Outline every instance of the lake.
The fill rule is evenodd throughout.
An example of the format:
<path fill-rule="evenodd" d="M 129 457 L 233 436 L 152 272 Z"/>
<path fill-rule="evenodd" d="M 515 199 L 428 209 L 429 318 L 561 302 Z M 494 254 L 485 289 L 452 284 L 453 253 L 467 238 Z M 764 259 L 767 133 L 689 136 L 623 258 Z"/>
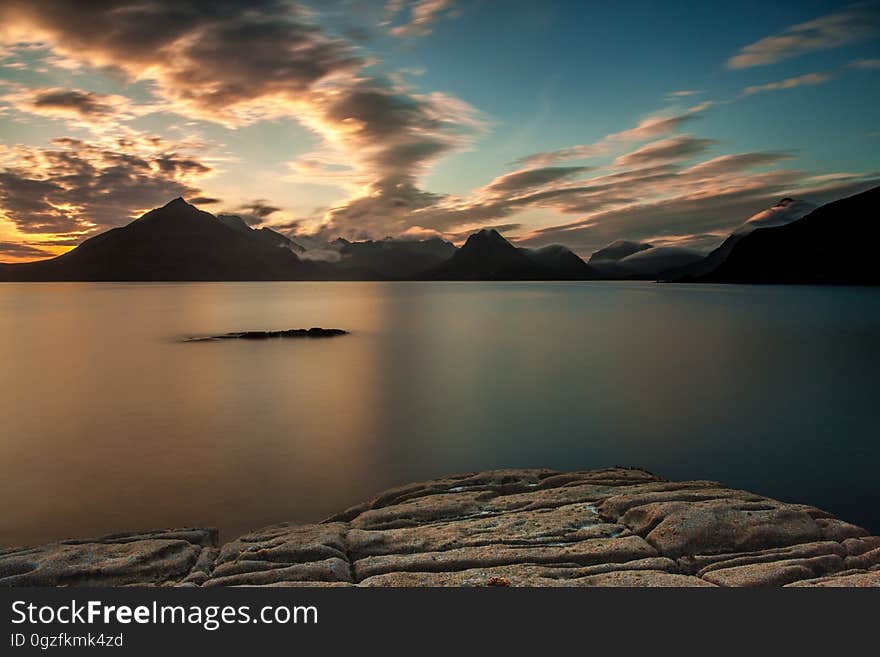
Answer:
<path fill-rule="evenodd" d="M 0 545 L 19 545 L 120 530 L 192 525 L 220 527 L 222 539 L 278 521 L 320 519 L 396 484 L 458 472 L 499 467 L 595 468 L 619 464 L 641 466 L 668 478 L 716 479 L 780 499 L 814 504 L 876 532 L 880 531 L 880 399 L 876 385 L 880 354 L 880 289 L 860 288 L 665 285 L 650 283 L 390 283 L 282 282 L 278 283 L 0 284 L 0 446 L 2 454 Z M 344 328 L 352 335 L 320 340 L 181 342 L 183 337 L 252 329 L 283 329 L 313 326 Z"/>

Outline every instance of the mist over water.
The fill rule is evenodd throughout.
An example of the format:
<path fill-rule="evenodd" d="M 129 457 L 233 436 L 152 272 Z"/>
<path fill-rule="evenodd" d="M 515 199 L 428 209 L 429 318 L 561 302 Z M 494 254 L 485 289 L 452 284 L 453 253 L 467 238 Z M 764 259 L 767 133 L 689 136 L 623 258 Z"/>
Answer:
<path fill-rule="evenodd" d="M 0 448 L 2 455 L 0 545 L 16 545 L 123 530 L 193 525 L 219 527 L 223 538 L 279 521 L 320 519 L 393 485 L 451 473 L 498 467 L 594 468 L 619 464 L 641 466 L 669 478 L 715 479 L 785 500 L 813 504 L 880 532 L 880 412 L 875 378 L 880 362 L 880 290 L 867 288 L 700 286 L 635 283 L 280 283 L 0 284 Z M 313 326 L 348 329 L 352 335 L 323 339 L 182 343 L 182 337 L 248 330 L 307 328 Z"/>

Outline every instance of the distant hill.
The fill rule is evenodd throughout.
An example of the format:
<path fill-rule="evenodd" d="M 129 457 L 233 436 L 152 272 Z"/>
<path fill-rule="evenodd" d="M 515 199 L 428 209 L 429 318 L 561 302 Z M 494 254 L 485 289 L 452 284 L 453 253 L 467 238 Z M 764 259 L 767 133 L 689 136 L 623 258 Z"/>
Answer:
<path fill-rule="evenodd" d="M 290 248 L 279 248 L 279 243 L 269 233 L 233 226 L 177 198 L 160 208 L 151 211 L 123 227 L 112 229 L 87 240 L 69 252 L 48 260 L 0 267 L 0 280 L 95 281 L 283 280 L 315 275 L 309 263 L 302 263 Z"/>
<path fill-rule="evenodd" d="M 423 278 L 437 280 L 531 280 L 548 278 L 552 275 L 548 269 L 532 260 L 527 254 L 512 245 L 494 229 L 484 229 L 469 236 L 464 245 L 447 260 L 424 274 Z"/>
<path fill-rule="evenodd" d="M 589 260 L 590 265 L 600 262 L 615 262 L 641 251 L 652 248 L 652 244 L 648 243 L 623 240 L 617 240 L 593 253 Z"/>
<path fill-rule="evenodd" d="M 646 243 L 623 241 L 617 241 L 593 254 L 588 262 L 602 278 L 610 280 L 655 280 L 668 270 L 689 266 L 703 259 L 703 254 L 688 248 L 671 246 L 659 247 Z"/>
<path fill-rule="evenodd" d="M 422 277 L 429 280 L 553 280 L 579 278 L 594 278 L 594 272 L 576 255 L 564 247 L 555 246 L 534 250 L 521 249 L 512 245 L 495 229 L 483 229 L 469 236 L 464 245 L 447 260 L 436 267 L 427 271 Z"/>
<path fill-rule="evenodd" d="M 423 240 L 388 239 L 375 241 L 351 242 L 344 240 L 335 243 L 341 258 L 337 266 L 341 269 L 363 272 L 367 277 L 379 279 L 413 279 L 430 269 L 449 259 L 456 251 L 456 247 L 451 243 L 438 238 Z"/>
<path fill-rule="evenodd" d="M 556 278 L 579 280 L 594 279 L 599 277 L 598 271 L 569 249 L 562 245 L 555 244 L 536 249 L 521 249 L 530 259 L 554 274 Z"/>
<path fill-rule="evenodd" d="M 873 285 L 880 284 L 880 270 L 877 265 L 876 252 L 880 238 L 880 186 L 865 192 L 821 206 L 800 219 L 780 226 L 759 228 L 742 237 L 733 246 L 724 260 L 710 272 L 695 278 L 701 282 L 760 283 L 865 284 Z"/>

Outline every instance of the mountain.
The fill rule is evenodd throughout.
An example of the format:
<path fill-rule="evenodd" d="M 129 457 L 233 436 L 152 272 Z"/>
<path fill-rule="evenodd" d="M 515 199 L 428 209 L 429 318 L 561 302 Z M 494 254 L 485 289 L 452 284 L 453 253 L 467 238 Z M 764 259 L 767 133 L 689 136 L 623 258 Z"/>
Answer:
<path fill-rule="evenodd" d="M 369 278 L 382 279 L 411 279 L 449 259 L 456 251 L 456 246 L 439 238 L 417 240 L 389 239 L 372 241 L 336 243 L 340 257 L 338 266 L 343 269 L 360 271 Z"/>
<path fill-rule="evenodd" d="M 594 252 L 589 259 L 590 265 L 599 262 L 607 261 L 615 262 L 641 251 L 652 248 L 653 244 L 624 240 L 617 240 Z"/>
<path fill-rule="evenodd" d="M 231 221 L 223 221 L 177 198 L 160 208 L 152 210 L 123 227 L 115 228 L 90 238 L 69 252 L 48 260 L 0 267 L 0 280 L 106 281 L 173 280 L 278 280 L 308 277 L 315 274 L 308 263 L 302 263 L 290 248 L 278 248 L 279 244 L 269 233 L 230 225 Z"/>
<path fill-rule="evenodd" d="M 880 238 L 880 186 L 865 192 L 821 206 L 803 217 L 785 225 L 759 228 L 742 237 L 732 247 L 726 259 L 710 272 L 697 278 L 701 282 L 813 284 L 880 284 L 880 269 L 876 264 L 876 252 Z"/>
<path fill-rule="evenodd" d="M 666 280 L 682 282 L 704 276 L 712 272 L 725 261 L 737 243 L 744 237 L 759 228 L 782 226 L 799 219 L 814 210 L 817 206 L 806 201 L 785 197 L 769 208 L 757 213 L 744 222 L 727 237 L 722 244 L 700 260 L 681 267 L 673 268 L 663 274 Z"/>
<path fill-rule="evenodd" d="M 554 273 L 557 278 L 579 280 L 594 279 L 599 277 L 598 271 L 587 263 L 564 245 L 550 245 L 536 249 L 521 249 L 530 259 L 546 269 Z"/>
<path fill-rule="evenodd" d="M 621 268 L 626 278 L 635 278 L 656 279 L 668 270 L 687 266 L 702 260 L 704 257 L 702 253 L 689 248 L 672 246 L 654 247 L 637 252 L 618 261 L 616 265 Z"/>
<path fill-rule="evenodd" d="M 288 237 L 268 227 L 262 227 L 256 230 L 246 223 L 244 219 L 236 215 L 220 214 L 215 217 L 222 223 L 228 227 L 263 241 L 268 245 L 286 248 L 298 253 L 305 252 L 305 248 Z"/>
<path fill-rule="evenodd" d="M 426 272 L 422 277 L 431 280 L 535 280 L 556 278 L 552 271 L 532 259 L 526 253 L 512 245 L 494 229 L 484 229 L 469 236 L 464 245 L 459 249 L 446 261 Z"/>
<path fill-rule="evenodd" d="M 879 187 L 815 209 L 807 202 L 786 198 L 743 223 L 721 246 L 706 257 L 680 247 L 656 247 L 642 242 L 616 241 L 593 254 L 588 264 L 564 246 L 553 245 L 536 249 L 516 248 L 495 230 L 485 229 L 470 235 L 461 249 L 439 238 L 424 240 L 389 239 L 357 242 L 339 239 L 310 250 L 268 227 L 254 229 L 241 217 L 230 215 L 213 216 L 178 198 L 125 225 L 92 237 L 68 253 L 52 259 L 22 264 L 0 264 L 0 281 L 347 280 L 542 280 L 655 279 L 683 281 L 880 284 L 874 253 L 880 234 L 878 217 Z"/>
<path fill-rule="evenodd" d="M 668 270 L 689 266 L 703 259 L 703 254 L 687 248 L 674 246 L 658 247 L 643 243 L 618 241 L 593 254 L 589 261 L 590 266 L 594 268 L 602 278 L 610 280 L 655 280 Z M 606 252 L 600 259 L 595 259 L 597 254 Z"/>

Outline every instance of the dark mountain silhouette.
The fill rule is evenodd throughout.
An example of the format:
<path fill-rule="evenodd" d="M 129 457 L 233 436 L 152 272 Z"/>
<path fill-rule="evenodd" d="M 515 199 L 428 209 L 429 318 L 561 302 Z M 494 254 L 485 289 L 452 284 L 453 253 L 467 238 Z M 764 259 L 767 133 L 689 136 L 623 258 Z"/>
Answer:
<path fill-rule="evenodd" d="M 652 248 L 653 244 L 624 240 L 616 240 L 593 253 L 589 260 L 590 265 L 601 261 L 611 261 L 615 262 L 641 251 Z"/>
<path fill-rule="evenodd" d="M 23 264 L 0 264 L 0 280 L 17 281 L 322 280 L 540 280 L 647 279 L 731 282 L 878 284 L 880 277 L 873 262 L 880 224 L 876 219 L 880 187 L 821 207 L 798 219 L 793 218 L 811 207 L 804 202 L 786 198 L 742 225 L 717 249 L 705 258 L 687 249 L 618 241 L 596 252 L 587 263 L 564 246 L 554 245 L 537 249 L 516 248 L 496 231 L 487 228 L 471 235 L 460 249 L 441 239 L 350 242 L 340 238 L 331 243 L 317 243 L 309 250 L 270 228 L 253 229 L 238 215 L 211 216 L 178 198 L 126 225 L 92 237 L 61 257 Z"/>
<path fill-rule="evenodd" d="M 151 280 L 274 280 L 307 277 L 316 273 L 309 263 L 302 263 L 290 248 L 281 248 L 264 232 L 234 228 L 178 198 L 159 208 L 151 211 L 123 227 L 112 229 L 87 240 L 68 253 L 49 260 L 6 266 L 0 269 L 0 280 L 31 280 L 128 281 Z"/>
<path fill-rule="evenodd" d="M 290 249 L 296 253 L 301 253 L 305 251 L 305 248 L 288 237 L 268 227 L 263 227 L 256 229 L 252 228 L 244 219 L 236 215 L 220 214 L 216 217 L 221 223 L 237 231 L 251 236 L 264 242 L 270 246 L 276 246 Z"/>
<path fill-rule="evenodd" d="M 363 272 L 368 278 L 383 279 L 411 279 L 449 259 L 456 251 L 456 246 L 439 238 L 432 238 L 425 240 L 388 239 L 376 241 L 350 242 L 345 240 L 334 242 L 341 257 L 337 266 L 342 269 Z"/>
<path fill-rule="evenodd" d="M 464 245 L 447 260 L 424 274 L 423 278 L 434 280 L 535 280 L 555 278 L 553 272 L 546 267 L 536 262 L 524 252 L 512 245 L 494 229 L 484 229 L 469 236 Z"/>
<path fill-rule="evenodd" d="M 725 260 L 712 271 L 695 279 L 702 282 L 813 284 L 880 284 L 880 271 L 876 263 L 876 251 L 880 233 L 880 186 L 865 192 L 824 205 L 795 221 L 781 226 L 760 228 L 744 236 L 735 243 Z"/>
<path fill-rule="evenodd" d="M 680 281 L 691 280 L 709 274 L 719 267 L 728 257 L 737 243 L 744 237 L 759 228 L 781 226 L 801 218 L 816 208 L 814 204 L 804 201 L 787 197 L 782 199 L 773 206 L 756 214 L 751 217 L 728 236 L 720 246 L 698 261 L 669 269 L 662 273 L 662 279 L 670 281 Z"/>
<path fill-rule="evenodd" d="M 594 268 L 602 278 L 612 280 L 655 280 L 668 270 L 682 268 L 703 260 L 704 256 L 698 252 L 687 248 L 671 246 L 659 247 L 631 242 L 627 242 L 629 247 L 610 254 L 615 256 L 630 251 L 637 245 L 641 247 L 627 255 L 612 260 L 610 256 L 600 259 L 590 259 L 590 266 Z"/>
<path fill-rule="evenodd" d="M 566 247 L 562 245 L 550 245 L 536 249 L 521 249 L 530 259 L 554 274 L 556 278 L 579 280 L 599 278 L 599 272 Z"/>
<path fill-rule="evenodd" d="M 622 277 L 632 279 L 646 279 L 655 280 L 670 269 L 686 267 L 700 261 L 704 258 L 702 253 L 689 248 L 674 246 L 667 246 L 663 247 L 653 247 L 638 252 L 613 263 L 622 269 Z"/>

